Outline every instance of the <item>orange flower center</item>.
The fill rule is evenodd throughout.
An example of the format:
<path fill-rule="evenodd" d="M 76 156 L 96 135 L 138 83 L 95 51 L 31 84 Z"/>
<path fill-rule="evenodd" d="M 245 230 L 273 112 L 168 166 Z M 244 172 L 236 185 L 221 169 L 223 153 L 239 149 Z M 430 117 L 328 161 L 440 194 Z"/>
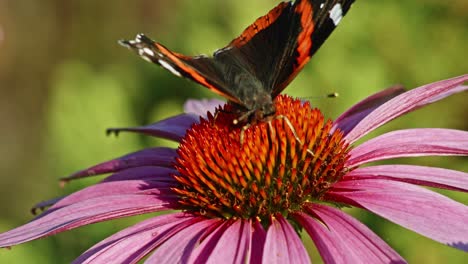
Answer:
<path fill-rule="evenodd" d="M 232 122 L 236 116 L 230 113 L 231 105 L 225 105 L 223 110 L 218 112 L 216 118 L 210 115 L 207 120 L 202 119 L 200 123 L 193 125 L 182 141 L 178 150 L 179 156 L 175 164 L 179 174 L 174 176 L 181 185 L 173 189 L 180 197 L 180 203 L 183 209 L 210 217 L 237 218 L 253 218 L 268 219 L 272 214 L 280 213 L 287 216 L 289 212 L 300 210 L 304 202 L 319 201 L 325 192 L 349 170 L 344 165 L 350 149 L 343 139 L 343 135 L 339 130 L 331 134 L 332 121 L 325 122 L 322 113 L 317 109 L 312 109 L 309 103 L 304 103 L 286 96 L 279 96 L 275 99 L 276 117 L 272 121 L 259 123 L 251 126 L 242 132 L 242 126 L 234 126 Z M 242 145 L 240 139 L 243 132 Z"/>

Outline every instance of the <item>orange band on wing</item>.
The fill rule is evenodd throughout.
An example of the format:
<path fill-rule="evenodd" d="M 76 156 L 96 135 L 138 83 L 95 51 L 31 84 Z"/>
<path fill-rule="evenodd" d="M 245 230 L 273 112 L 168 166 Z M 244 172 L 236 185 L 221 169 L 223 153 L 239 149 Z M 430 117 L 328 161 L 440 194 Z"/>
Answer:
<path fill-rule="evenodd" d="M 311 3 L 308 1 L 302 1 L 297 7 L 295 11 L 301 15 L 301 22 L 302 30 L 297 39 L 298 46 L 296 50 L 300 54 L 296 59 L 298 69 L 295 71 L 298 71 L 303 68 L 305 64 L 309 61 L 310 57 L 310 51 L 312 48 L 312 35 L 315 26 L 313 22 L 313 9 Z"/>
<path fill-rule="evenodd" d="M 259 18 L 252 24 L 244 30 L 242 34 L 237 38 L 232 41 L 229 46 L 241 47 L 246 43 L 250 41 L 258 32 L 266 28 L 276 21 L 283 11 L 289 4 L 288 2 L 282 2 L 279 4 L 267 14 Z"/>
<path fill-rule="evenodd" d="M 300 33 L 297 38 L 297 43 L 296 52 L 298 53 L 298 57 L 295 60 L 294 71 L 288 76 L 289 77 L 277 86 L 283 88 L 288 84 L 295 78 L 300 71 L 311 58 L 310 52 L 312 48 L 312 35 L 314 31 L 315 27 L 313 20 L 313 8 L 310 2 L 304 0 L 299 3 L 296 7 L 294 11 L 296 14 L 300 16 L 300 21 L 302 29 Z M 275 93 L 279 93 L 277 90 Z"/>

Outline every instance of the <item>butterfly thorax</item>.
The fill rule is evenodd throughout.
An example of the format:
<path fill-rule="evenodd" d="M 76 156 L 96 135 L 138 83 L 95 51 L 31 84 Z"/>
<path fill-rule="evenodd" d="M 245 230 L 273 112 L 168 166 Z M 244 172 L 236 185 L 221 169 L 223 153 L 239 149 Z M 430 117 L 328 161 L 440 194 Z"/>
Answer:
<path fill-rule="evenodd" d="M 270 93 L 263 89 L 253 89 L 254 92 L 250 94 L 250 96 L 243 98 L 244 105 L 235 104 L 239 113 L 239 117 L 234 120 L 234 123 L 247 123 L 254 124 L 258 122 L 263 122 L 271 120 L 276 113 L 276 109 L 274 105 L 273 100 Z"/>

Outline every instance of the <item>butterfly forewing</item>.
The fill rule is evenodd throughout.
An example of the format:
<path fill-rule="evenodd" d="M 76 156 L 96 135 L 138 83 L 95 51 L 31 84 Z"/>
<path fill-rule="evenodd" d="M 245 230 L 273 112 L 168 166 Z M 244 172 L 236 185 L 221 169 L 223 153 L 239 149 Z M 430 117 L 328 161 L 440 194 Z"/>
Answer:
<path fill-rule="evenodd" d="M 346 15 L 350 8 L 354 0 L 342 0 L 326 1 L 321 0 L 317 1 L 311 1 L 314 8 L 314 10 L 319 10 L 318 12 L 314 12 L 314 19 L 315 29 L 312 35 L 312 42 L 313 44 L 310 53 L 311 57 L 315 53 L 341 21 L 342 18 Z"/>

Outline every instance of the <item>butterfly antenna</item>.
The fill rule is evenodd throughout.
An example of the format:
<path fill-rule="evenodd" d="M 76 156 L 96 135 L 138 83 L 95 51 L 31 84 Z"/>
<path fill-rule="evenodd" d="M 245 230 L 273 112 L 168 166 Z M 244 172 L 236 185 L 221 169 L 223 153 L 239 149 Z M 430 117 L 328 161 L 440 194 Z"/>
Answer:
<path fill-rule="evenodd" d="M 301 97 L 302 100 L 316 100 L 326 98 L 326 99 L 330 98 L 331 99 L 338 98 L 340 96 L 338 92 L 331 92 L 331 93 L 320 95 L 322 96 L 313 96 L 305 97 Z"/>

